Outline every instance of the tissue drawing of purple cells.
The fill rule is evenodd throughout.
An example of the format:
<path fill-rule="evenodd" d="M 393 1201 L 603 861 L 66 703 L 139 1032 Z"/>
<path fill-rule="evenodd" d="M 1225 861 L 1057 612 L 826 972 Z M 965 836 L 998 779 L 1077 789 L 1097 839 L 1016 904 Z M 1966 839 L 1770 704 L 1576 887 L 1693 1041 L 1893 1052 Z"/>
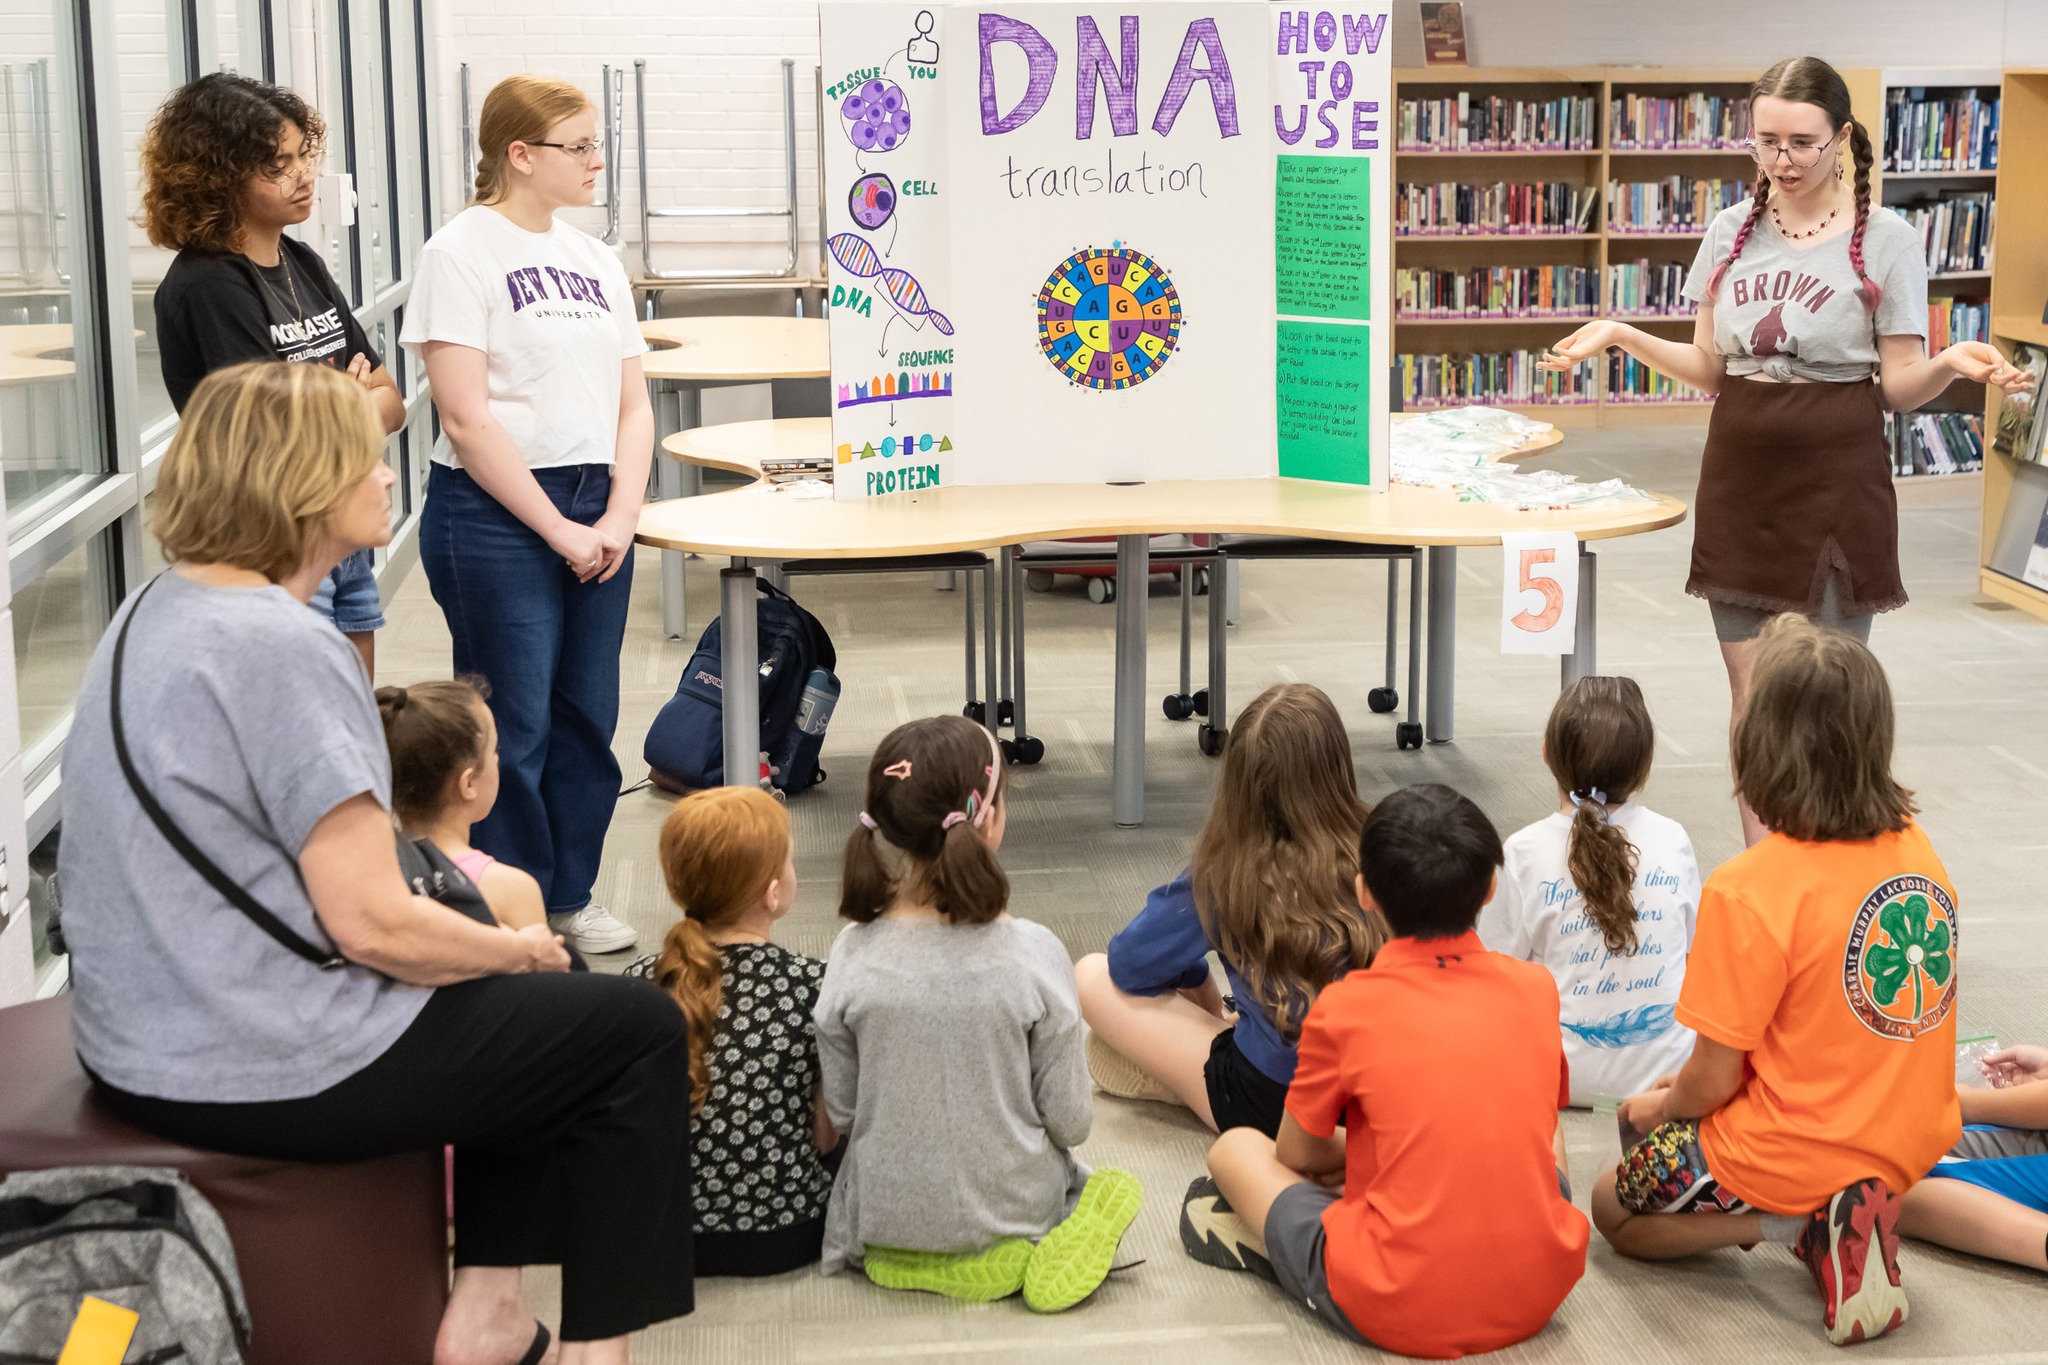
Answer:
<path fill-rule="evenodd" d="M 845 133 L 856 148 L 866 151 L 885 152 L 894 150 L 908 134 L 911 124 L 908 102 L 901 87 L 888 79 L 871 79 L 844 99 L 840 109 Z"/>

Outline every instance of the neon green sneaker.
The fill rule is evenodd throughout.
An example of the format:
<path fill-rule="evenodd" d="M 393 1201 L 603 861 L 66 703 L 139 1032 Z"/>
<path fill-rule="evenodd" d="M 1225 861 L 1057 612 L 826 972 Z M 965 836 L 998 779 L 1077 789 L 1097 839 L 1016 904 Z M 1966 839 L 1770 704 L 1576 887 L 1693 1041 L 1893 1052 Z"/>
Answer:
<path fill-rule="evenodd" d="M 1073 1213 L 1038 1241 L 1024 1273 L 1023 1290 L 1027 1306 L 1038 1313 L 1062 1312 L 1088 1298 L 1107 1277 L 1122 1237 L 1139 1212 L 1143 1191 L 1136 1177 L 1121 1169 L 1103 1168 L 1091 1174 Z"/>
<path fill-rule="evenodd" d="M 1034 1250 L 1030 1241 L 1020 1238 L 1002 1241 L 985 1251 L 973 1253 L 946 1253 L 868 1246 L 864 1252 L 864 1267 L 870 1281 L 888 1289 L 924 1291 L 967 1302 L 990 1302 L 1016 1294 L 1023 1285 Z"/>

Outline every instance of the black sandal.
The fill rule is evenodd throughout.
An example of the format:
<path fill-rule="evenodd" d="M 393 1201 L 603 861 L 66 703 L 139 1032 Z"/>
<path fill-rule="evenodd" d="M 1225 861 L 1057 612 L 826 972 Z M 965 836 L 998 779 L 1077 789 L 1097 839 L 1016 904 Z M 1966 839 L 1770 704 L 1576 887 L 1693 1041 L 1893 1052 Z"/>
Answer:
<path fill-rule="evenodd" d="M 536 1330 L 535 1335 L 527 1351 L 518 1361 L 516 1365 L 540 1365 L 552 1341 L 551 1333 L 545 1324 L 536 1320 Z"/>

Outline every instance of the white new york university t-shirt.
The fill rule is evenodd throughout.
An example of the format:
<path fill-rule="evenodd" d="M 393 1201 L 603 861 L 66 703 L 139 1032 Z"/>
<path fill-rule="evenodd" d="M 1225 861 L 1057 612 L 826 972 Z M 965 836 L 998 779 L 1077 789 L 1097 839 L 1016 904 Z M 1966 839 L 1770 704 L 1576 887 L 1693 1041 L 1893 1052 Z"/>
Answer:
<path fill-rule="evenodd" d="M 1690 1054 L 1695 1035 L 1673 1018 L 1694 931 L 1701 881 L 1690 840 L 1680 824 L 1631 801 L 1611 812 L 1611 821 L 1622 829 L 1640 852 L 1635 883 L 1637 947 L 1631 955 L 1611 956 L 1567 869 L 1569 816 L 1556 812 L 1507 838 L 1497 893 L 1482 910 L 1477 929 L 1488 949 L 1547 966 L 1559 985 L 1564 1044 L 1574 1105 L 1627 1097 L 1645 1089 L 1661 1074 L 1678 1069 Z"/>
<path fill-rule="evenodd" d="M 533 468 L 614 462 L 622 389 L 622 361 L 648 350 L 639 330 L 629 279 L 616 256 L 596 238 L 558 220 L 546 233 L 528 232 L 492 208 L 478 205 L 465 209 L 426 242 L 407 304 L 400 344 L 414 351 L 435 340 L 483 350 L 488 360 L 489 407 Z M 435 443 L 431 459 L 442 465 L 458 465 L 445 430 Z"/>

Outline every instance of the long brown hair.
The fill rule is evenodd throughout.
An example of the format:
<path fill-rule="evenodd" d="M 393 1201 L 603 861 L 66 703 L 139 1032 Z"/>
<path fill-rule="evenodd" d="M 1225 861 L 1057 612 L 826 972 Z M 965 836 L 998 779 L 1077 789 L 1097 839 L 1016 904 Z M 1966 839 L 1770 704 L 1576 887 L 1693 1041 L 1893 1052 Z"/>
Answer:
<path fill-rule="evenodd" d="M 668 892 L 683 915 L 667 932 L 653 970 L 653 979 L 675 999 L 687 1021 L 692 1113 L 702 1110 L 712 1087 L 709 1058 L 722 1002 L 723 953 L 707 932 L 742 918 L 755 907 L 782 870 L 792 847 L 787 810 L 758 787 L 721 787 L 696 792 L 679 800 L 663 822 L 659 837 L 659 859 Z"/>
<path fill-rule="evenodd" d="M 1544 733 L 1544 758 L 1560 790 L 1572 798 L 1575 809 L 1569 829 L 1567 869 L 1589 916 L 1601 931 L 1607 951 L 1617 956 L 1633 952 L 1637 945 L 1636 910 L 1632 892 L 1640 853 L 1624 831 L 1610 822 L 1605 804 L 1625 802 L 1646 784 L 1654 753 L 1654 730 L 1640 688 L 1631 677 L 1586 676 L 1566 688 L 1555 703 Z"/>
<path fill-rule="evenodd" d="M 1895 729 L 1893 701 L 1885 671 L 1865 645 L 1845 633 L 1816 626 L 1799 614 L 1787 613 L 1768 622 L 1760 635 L 1746 707 L 1732 731 L 1731 756 L 1736 791 L 1767 828 L 1801 841 L 1862 840 L 1904 829 L 1917 809 L 1912 792 L 1897 782 L 1890 771 Z"/>
<path fill-rule="evenodd" d="M 1244 709 L 1232 728 L 1214 801 L 1192 857 L 1192 881 L 1196 910 L 1211 944 L 1235 968 L 1284 1036 L 1292 1039 L 1320 989 L 1355 969 L 1367 966 L 1387 936 L 1383 922 L 1359 908 L 1354 890 L 1360 833 L 1369 811 L 1357 792 L 1349 739 L 1334 705 L 1320 688 L 1300 683 L 1271 686 Z"/>
<path fill-rule="evenodd" d="M 934 907 L 952 924 L 978 924 L 995 920 L 1006 908 L 1010 883 L 978 828 L 1000 801 L 1001 756 L 987 730 L 962 715 L 932 717 L 899 726 L 885 737 L 869 763 L 862 821 L 848 840 L 843 857 L 840 916 L 857 923 L 873 922 L 900 892 Z"/>
<path fill-rule="evenodd" d="M 403 825 L 417 830 L 431 823 L 446 805 L 450 780 L 484 761 L 485 726 L 477 713 L 488 697 L 488 685 L 482 677 L 465 677 L 449 680 L 432 680 L 407 686 L 384 686 L 375 691 L 389 751 L 392 774 L 392 806 Z"/>
<path fill-rule="evenodd" d="M 1861 120 L 1853 120 L 1850 93 L 1841 75 L 1829 64 L 1816 56 L 1784 59 L 1767 70 L 1750 89 L 1750 103 L 1765 97 L 1812 105 L 1821 109 L 1836 132 L 1853 122 L 1850 144 L 1855 171 L 1855 216 L 1849 244 L 1850 261 L 1861 283 L 1857 292 L 1874 315 L 1882 296 L 1880 288 L 1865 270 L 1863 244 L 1871 206 L 1870 175 L 1874 163 L 1873 146 Z M 1747 217 L 1735 236 L 1728 257 L 1721 261 L 1709 279 L 1707 292 L 1710 299 L 1742 250 L 1766 210 L 1770 188 L 1766 167 L 1760 163 Z"/>
<path fill-rule="evenodd" d="M 549 130 L 561 120 L 583 113 L 592 107 L 589 98 L 571 82 L 522 73 L 497 82 L 486 96 L 478 121 L 479 149 L 473 203 L 492 204 L 504 198 L 508 188 L 509 147 L 513 142 L 535 143 L 547 138 Z"/>

